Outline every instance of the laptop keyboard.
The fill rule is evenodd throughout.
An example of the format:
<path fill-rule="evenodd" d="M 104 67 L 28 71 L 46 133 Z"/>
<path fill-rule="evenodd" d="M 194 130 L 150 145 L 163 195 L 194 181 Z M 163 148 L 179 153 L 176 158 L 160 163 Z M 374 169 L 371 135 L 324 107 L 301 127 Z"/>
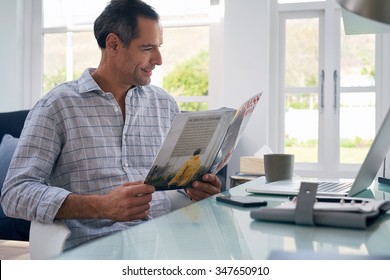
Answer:
<path fill-rule="evenodd" d="M 319 182 L 319 184 L 317 188 L 317 191 L 324 192 L 343 192 L 349 190 L 352 185 L 352 183 L 348 182 Z"/>

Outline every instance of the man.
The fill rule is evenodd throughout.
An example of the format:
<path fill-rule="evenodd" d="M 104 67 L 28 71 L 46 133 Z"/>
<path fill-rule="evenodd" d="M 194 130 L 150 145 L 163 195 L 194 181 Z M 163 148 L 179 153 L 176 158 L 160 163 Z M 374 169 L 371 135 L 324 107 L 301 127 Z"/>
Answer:
<path fill-rule="evenodd" d="M 86 241 L 124 229 L 143 220 L 170 212 L 170 202 L 165 192 L 156 192 L 153 186 L 142 184 L 146 175 L 175 115 L 179 110 L 173 98 L 161 89 L 150 85 L 152 72 L 156 66 L 162 64 L 160 49 L 163 39 L 158 14 L 148 5 L 138 0 L 112 0 L 95 22 L 94 33 L 102 53 L 100 64 L 97 69 L 87 69 L 78 80 L 65 83 L 53 89 L 34 106 L 28 117 L 6 179 L 1 199 L 5 213 L 9 216 L 50 223 L 55 219 L 63 219 L 72 232 L 65 245 L 65 249 L 70 249 Z M 207 173 L 201 181 L 196 181 L 187 192 L 188 196 L 195 201 L 219 193 L 222 184 L 216 176 Z"/>

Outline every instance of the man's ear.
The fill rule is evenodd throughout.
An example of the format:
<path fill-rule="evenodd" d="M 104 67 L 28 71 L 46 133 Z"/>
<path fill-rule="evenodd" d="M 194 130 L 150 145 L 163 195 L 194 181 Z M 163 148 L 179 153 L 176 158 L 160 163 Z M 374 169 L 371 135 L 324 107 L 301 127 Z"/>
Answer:
<path fill-rule="evenodd" d="M 112 51 L 117 51 L 121 43 L 120 39 L 119 38 L 116 34 L 112 33 L 109 33 L 106 38 L 106 48 Z"/>

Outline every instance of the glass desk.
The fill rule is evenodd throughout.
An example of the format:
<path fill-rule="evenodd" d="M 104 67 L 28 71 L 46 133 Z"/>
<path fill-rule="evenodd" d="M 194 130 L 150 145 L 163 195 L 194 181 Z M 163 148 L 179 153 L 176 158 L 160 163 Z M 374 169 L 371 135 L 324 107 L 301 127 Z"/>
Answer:
<path fill-rule="evenodd" d="M 244 183 L 251 181 L 265 175 L 259 175 L 245 174 L 237 172 L 236 173 L 230 176 L 230 188 L 232 188 Z"/>
<path fill-rule="evenodd" d="M 390 226 L 389 213 L 366 230 L 354 230 L 337 228 L 301 226 L 291 224 L 273 223 L 256 221 L 250 218 L 251 209 L 247 209 L 228 205 L 216 201 L 214 196 L 153 220 L 148 221 L 124 231 L 102 238 L 95 240 L 64 253 L 57 259 L 141 259 L 145 260 L 158 259 L 178 259 L 183 260 L 190 259 L 199 260 L 206 259 L 210 260 L 239 259 L 269 259 L 276 252 L 288 254 L 307 254 L 313 256 L 325 254 L 342 258 L 349 258 L 353 256 L 367 258 L 390 257 Z M 390 199 L 390 186 L 374 184 L 367 192 L 368 197 L 374 196 L 378 199 Z M 225 194 L 249 196 L 245 189 L 250 184 L 259 184 L 264 183 L 264 178 L 259 178 L 226 191 Z M 275 196 L 255 195 L 268 201 L 268 207 L 274 207 L 289 198 L 281 196 Z"/>

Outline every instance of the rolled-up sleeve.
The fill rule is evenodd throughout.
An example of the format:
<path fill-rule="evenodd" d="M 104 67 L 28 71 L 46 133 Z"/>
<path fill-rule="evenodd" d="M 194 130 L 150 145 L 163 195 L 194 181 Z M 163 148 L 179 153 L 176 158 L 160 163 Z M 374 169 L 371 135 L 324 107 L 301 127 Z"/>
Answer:
<path fill-rule="evenodd" d="M 50 111 L 52 108 L 43 104 L 37 104 L 35 108 L 31 110 L 27 120 L 13 158 L 11 162 L 5 182 L 2 191 L 1 201 L 5 214 L 9 216 L 29 220 L 37 220 L 43 222 L 52 222 L 58 210 L 67 196 L 70 192 L 63 188 L 50 186 L 49 181 L 50 175 L 61 151 L 61 136 L 57 129 L 58 124 Z"/>

